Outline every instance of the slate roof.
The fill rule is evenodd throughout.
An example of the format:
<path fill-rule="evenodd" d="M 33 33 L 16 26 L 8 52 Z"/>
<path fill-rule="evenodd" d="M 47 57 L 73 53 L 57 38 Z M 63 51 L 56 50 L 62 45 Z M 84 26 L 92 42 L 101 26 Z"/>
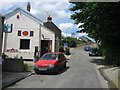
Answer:
<path fill-rule="evenodd" d="M 45 22 L 44 25 L 45 26 L 50 29 L 54 32 L 55 32 L 55 36 L 60 38 L 61 36 L 61 30 L 52 22 Z"/>

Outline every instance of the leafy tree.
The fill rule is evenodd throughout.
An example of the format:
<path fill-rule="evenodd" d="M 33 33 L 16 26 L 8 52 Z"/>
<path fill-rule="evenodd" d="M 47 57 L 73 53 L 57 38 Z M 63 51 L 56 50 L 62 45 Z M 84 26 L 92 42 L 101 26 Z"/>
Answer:
<path fill-rule="evenodd" d="M 68 42 L 68 46 L 71 47 L 77 47 L 77 39 L 72 37 L 68 37 L 67 40 Z"/>
<path fill-rule="evenodd" d="M 72 16 L 71 14 L 71 19 L 75 20 L 75 24 L 81 23 L 85 23 L 82 25 L 78 27 L 80 28 L 84 28 L 80 31 L 89 33 L 89 36 L 94 38 L 99 44 L 100 42 L 100 47 L 102 50 L 105 56 L 105 59 L 108 64 L 113 64 L 120 65 L 120 43 L 119 45 L 120 39 L 120 7 L 120 2 L 108 2 L 104 3 L 100 2 L 71 2 L 74 6 L 69 9 L 75 13 Z"/>
<path fill-rule="evenodd" d="M 78 45 L 80 41 L 75 38 L 71 37 L 69 37 L 65 38 L 63 35 L 61 41 L 60 46 L 64 46 L 64 42 L 65 44 L 67 40 L 68 46 L 69 47 L 76 47 L 77 45 L 77 43 Z"/>

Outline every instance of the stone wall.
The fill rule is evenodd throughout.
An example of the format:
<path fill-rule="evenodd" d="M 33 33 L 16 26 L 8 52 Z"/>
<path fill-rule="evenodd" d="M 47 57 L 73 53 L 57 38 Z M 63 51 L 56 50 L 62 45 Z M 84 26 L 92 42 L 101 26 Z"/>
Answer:
<path fill-rule="evenodd" d="M 23 72 L 24 70 L 24 63 L 22 59 L 4 59 L 4 61 L 2 65 L 2 69 L 3 71 L 14 72 Z"/>

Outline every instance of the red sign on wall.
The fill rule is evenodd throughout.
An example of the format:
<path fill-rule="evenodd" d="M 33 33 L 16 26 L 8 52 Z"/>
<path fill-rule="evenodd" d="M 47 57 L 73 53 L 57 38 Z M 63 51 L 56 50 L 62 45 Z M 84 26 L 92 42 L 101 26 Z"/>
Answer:
<path fill-rule="evenodd" d="M 24 31 L 21 33 L 25 36 L 28 36 L 29 32 L 28 31 Z"/>

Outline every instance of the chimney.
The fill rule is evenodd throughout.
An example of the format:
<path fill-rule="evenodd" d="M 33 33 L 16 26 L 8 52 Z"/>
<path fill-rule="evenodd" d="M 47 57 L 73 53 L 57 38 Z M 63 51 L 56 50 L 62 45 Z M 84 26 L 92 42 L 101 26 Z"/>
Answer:
<path fill-rule="evenodd" d="M 52 22 L 52 17 L 49 15 L 47 18 L 47 22 Z"/>
<path fill-rule="evenodd" d="M 31 12 L 30 11 L 31 7 L 30 2 L 28 2 L 27 7 L 27 11 Z"/>

